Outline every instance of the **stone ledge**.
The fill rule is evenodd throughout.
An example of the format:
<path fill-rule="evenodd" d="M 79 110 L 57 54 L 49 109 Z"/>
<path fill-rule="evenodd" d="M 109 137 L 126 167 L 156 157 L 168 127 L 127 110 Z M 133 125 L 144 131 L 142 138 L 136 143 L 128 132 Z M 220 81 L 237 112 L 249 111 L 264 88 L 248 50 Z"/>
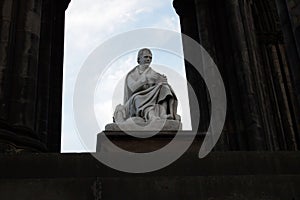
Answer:
<path fill-rule="evenodd" d="M 106 177 L 66 178 L 44 179 L 0 179 L 0 199 L 9 200 L 29 199 L 56 200 L 101 200 L 99 199 L 111 200 L 122 199 L 127 200 L 151 200 L 155 199 L 160 200 L 168 200 L 166 199 L 179 200 L 185 199 L 192 200 L 298 200 L 300 196 L 300 175 L 258 176 L 245 176 L 200 176 L 178 177 L 157 176 L 147 177 L 126 177 L 116 178 Z"/>
<path fill-rule="evenodd" d="M 139 120 L 135 120 L 134 117 L 132 120 L 128 120 L 122 123 L 111 123 L 106 125 L 105 127 L 105 131 L 112 131 L 110 132 L 117 131 L 174 131 L 181 130 L 182 128 L 182 124 L 180 121 L 176 120 L 156 120 L 148 122 L 144 122 Z"/>
<path fill-rule="evenodd" d="M 280 200 L 284 199 L 295 200 L 300 198 L 300 156 L 299 152 L 211 152 L 205 159 L 198 159 L 194 152 L 188 151 L 178 160 L 169 166 L 156 172 L 140 174 L 130 174 L 115 171 L 100 163 L 89 154 L 38 154 L 0 155 L 0 179 L 0 199 L 8 199 L 12 200 L 27 199 L 60 200 L 104 199 L 108 200 L 119 199 L 128 199 L 132 200 L 139 199 L 159 199 L 224 200 Z"/>
<path fill-rule="evenodd" d="M 102 177 L 123 177 L 174 176 L 224 176 L 257 175 L 300 175 L 300 153 L 298 152 L 236 152 L 212 152 L 206 157 L 202 159 L 197 158 L 197 152 L 194 152 L 189 149 L 182 157 L 169 166 L 158 171 L 142 174 L 130 174 L 116 171 L 99 162 L 90 153 L 68 154 L 61 154 L 35 153 L 8 155 L 0 154 L 0 172 L 0 179 L 11 178 L 57 178 Z"/>

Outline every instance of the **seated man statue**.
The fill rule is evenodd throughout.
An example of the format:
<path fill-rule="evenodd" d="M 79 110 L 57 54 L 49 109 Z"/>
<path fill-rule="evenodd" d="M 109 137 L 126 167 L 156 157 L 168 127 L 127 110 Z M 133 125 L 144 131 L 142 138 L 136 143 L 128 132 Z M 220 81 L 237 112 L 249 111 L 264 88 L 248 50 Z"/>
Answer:
<path fill-rule="evenodd" d="M 152 54 L 150 50 L 146 48 L 139 50 L 137 61 L 139 65 L 138 65 L 128 73 L 125 80 L 124 95 L 124 105 L 118 105 L 114 113 L 114 123 L 120 123 L 124 122 L 128 119 L 138 119 L 141 121 L 145 122 L 164 119 L 165 120 L 176 120 L 180 121 L 180 117 L 177 113 L 177 98 L 173 90 L 167 81 L 167 77 L 153 70 L 150 66 L 152 59 Z"/>

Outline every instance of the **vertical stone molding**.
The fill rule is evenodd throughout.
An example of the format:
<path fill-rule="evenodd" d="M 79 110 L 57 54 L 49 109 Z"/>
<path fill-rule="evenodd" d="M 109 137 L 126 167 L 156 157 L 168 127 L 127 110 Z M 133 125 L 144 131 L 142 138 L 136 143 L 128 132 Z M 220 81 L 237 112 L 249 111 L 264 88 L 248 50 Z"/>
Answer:
<path fill-rule="evenodd" d="M 11 95 L 10 101 L 9 122 L 12 125 L 17 128 L 23 129 L 34 135 L 35 114 L 36 110 L 37 86 L 38 59 L 40 38 L 41 18 L 41 8 L 42 0 L 28 0 L 26 1 L 17 1 L 17 13 L 15 30 L 14 47 L 15 47 L 13 52 L 14 59 L 12 64 Z"/>
<path fill-rule="evenodd" d="M 187 9 L 187 4 L 182 0 L 174 0 L 173 4 L 180 18 L 182 32 L 196 39 L 210 53 L 217 65 L 222 75 L 226 88 L 228 104 L 227 117 L 223 133 L 215 149 L 220 150 L 298 150 L 300 145 L 299 128 L 299 101 L 297 97 L 297 77 L 300 76 L 299 69 L 295 69 L 297 65 L 293 65 L 290 58 L 293 54 L 286 39 L 286 27 L 282 23 L 282 14 L 278 8 L 278 0 L 269 0 L 265 1 L 255 0 L 236 0 L 222 1 L 192 0 L 188 1 L 191 9 Z M 187 73 L 187 79 L 192 79 L 193 85 L 197 84 L 193 76 Z"/>
<path fill-rule="evenodd" d="M 300 63 L 300 8 L 300 4 L 299 0 L 276 0 L 276 3 L 282 29 L 287 53 L 287 57 L 290 67 L 290 73 L 292 80 L 293 87 L 295 88 L 295 92 L 297 97 L 297 101 L 300 102 L 300 67 L 299 69 Z"/>
<path fill-rule="evenodd" d="M 192 108 L 194 107 L 193 102 L 190 102 L 192 127 L 194 128 L 197 127 L 199 132 L 206 132 L 209 125 L 210 114 L 209 116 L 209 101 L 210 101 L 207 89 L 204 81 L 198 71 L 202 71 L 205 69 L 195 69 L 190 63 L 186 61 L 185 66 L 187 78 L 188 81 L 195 93 L 197 97 L 199 105 L 200 111 L 201 121 L 199 127 L 198 126 L 199 122 L 194 120 L 197 118 L 197 110 Z M 180 17 L 181 31 L 185 34 L 192 38 L 196 41 L 202 44 L 202 38 L 200 38 L 197 22 L 195 3 L 193 0 L 188 0 L 184 1 L 173 1 L 173 5 Z M 185 46 L 185 41 L 183 41 L 183 46 Z M 189 94 L 192 94 L 192 91 L 189 91 Z M 186 53 L 188 52 L 183 52 Z"/>
<path fill-rule="evenodd" d="M 57 1 L 43 0 L 1 0 L 0 3 L 1 12 L 0 53 L 0 139 L 3 145 L 7 141 L 8 146 L 12 146 L 20 151 L 60 151 L 60 136 L 62 84 L 64 21 L 64 12 L 70 0 Z M 54 116 L 50 116 L 51 109 L 55 114 Z M 59 100 L 52 101 L 54 98 Z M 59 144 L 53 144 L 54 141 Z"/>
<path fill-rule="evenodd" d="M 11 69 L 12 61 L 12 48 L 15 17 L 15 4 L 16 4 L 14 0 L 4 0 L 0 2 L 0 9 L 1 13 L 0 18 L 0 114 L 1 112 L 0 119 L 2 122 L 8 120 L 9 100 L 10 93 L 11 89 L 11 79 L 12 73 Z"/>

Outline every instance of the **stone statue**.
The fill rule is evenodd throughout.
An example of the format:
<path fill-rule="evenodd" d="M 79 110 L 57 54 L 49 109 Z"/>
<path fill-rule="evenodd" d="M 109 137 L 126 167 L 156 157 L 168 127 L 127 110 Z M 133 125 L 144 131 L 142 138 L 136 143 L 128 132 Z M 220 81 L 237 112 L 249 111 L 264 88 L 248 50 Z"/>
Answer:
<path fill-rule="evenodd" d="M 178 103 L 177 98 L 173 90 L 169 84 L 168 85 L 167 77 L 153 70 L 150 66 L 152 59 L 152 54 L 150 50 L 146 48 L 139 50 L 137 61 L 139 65 L 132 69 L 127 75 L 125 80 L 124 93 L 124 104 L 122 105 L 120 104 L 116 107 L 113 118 L 115 123 L 125 123 L 130 119 L 142 123 L 158 120 L 174 120 L 179 121 L 176 123 L 180 123 L 180 117 L 177 113 L 177 105 Z"/>

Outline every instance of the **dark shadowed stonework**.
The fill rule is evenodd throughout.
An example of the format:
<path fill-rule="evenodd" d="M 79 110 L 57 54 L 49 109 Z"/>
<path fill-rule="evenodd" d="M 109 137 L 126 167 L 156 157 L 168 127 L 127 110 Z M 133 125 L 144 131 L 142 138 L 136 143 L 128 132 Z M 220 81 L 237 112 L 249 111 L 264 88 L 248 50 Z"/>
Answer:
<path fill-rule="evenodd" d="M 138 174 L 130 174 L 118 172 L 100 163 L 88 154 L 60 154 L 62 75 L 64 36 L 64 13 L 70 0 L 0 0 L 0 182 L 0 199 L 42 199 L 46 200 L 87 199 L 159 199 L 236 200 L 295 200 L 300 199 L 299 149 L 300 141 L 300 56 L 299 0 L 174 0 L 173 5 L 180 18 L 182 32 L 190 36 L 203 45 L 215 60 L 224 79 L 228 100 L 227 119 L 223 133 L 215 149 L 208 157 L 200 160 L 197 156 L 203 136 L 200 132 L 205 132 L 209 123 L 210 102 L 204 83 L 196 70 L 186 63 L 187 78 L 200 100 L 201 120 L 197 138 L 190 148 L 180 159 L 164 169 L 152 173 Z M 138 152 L 147 152 L 166 144 L 173 138 L 172 133 L 162 133 L 152 138 L 142 141 L 129 137 L 121 132 L 110 133 L 110 139 L 116 144 L 126 149 Z"/>
<path fill-rule="evenodd" d="M 214 59 L 222 75 L 225 85 L 228 101 L 227 119 L 223 133 L 216 149 L 221 150 L 299 150 L 300 140 L 300 109 L 299 105 L 300 99 L 300 67 L 299 52 L 296 45 L 296 40 L 287 5 L 285 0 L 254 0 L 250 1 L 240 0 L 219 1 L 215 0 L 174 0 L 174 6 L 180 17 L 182 32 L 188 35 L 200 43 L 210 54 Z M 187 78 L 194 88 L 199 98 L 203 116 L 208 116 L 209 110 L 209 98 L 203 94 L 206 89 L 195 70 L 187 62 L 186 67 Z M 208 124 L 207 117 L 205 117 L 200 126 L 201 131 L 205 130 Z"/>
<path fill-rule="evenodd" d="M 64 36 L 64 13 L 70 0 L 0 0 L 0 66 L 0 151 L 4 152 L 36 151 L 60 152 L 61 125 L 62 83 L 63 56 Z"/>
<path fill-rule="evenodd" d="M 206 159 L 199 160 L 193 151 L 189 151 L 173 164 L 157 172 L 141 174 L 130 174 L 117 172 L 100 163 L 88 154 L 31 154 L 6 156 L 0 154 L 0 168 L 2 172 L 0 182 L 0 199 L 15 200 L 23 199 L 64 200 L 114 200 L 118 199 L 131 200 L 139 200 L 168 199 L 180 200 L 185 199 L 210 200 L 299 200 L 300 171 L 299 173 L 300 155 L 296 152 L 278 152 L 274 153 L 268 152 L 212 152 Z"/>

